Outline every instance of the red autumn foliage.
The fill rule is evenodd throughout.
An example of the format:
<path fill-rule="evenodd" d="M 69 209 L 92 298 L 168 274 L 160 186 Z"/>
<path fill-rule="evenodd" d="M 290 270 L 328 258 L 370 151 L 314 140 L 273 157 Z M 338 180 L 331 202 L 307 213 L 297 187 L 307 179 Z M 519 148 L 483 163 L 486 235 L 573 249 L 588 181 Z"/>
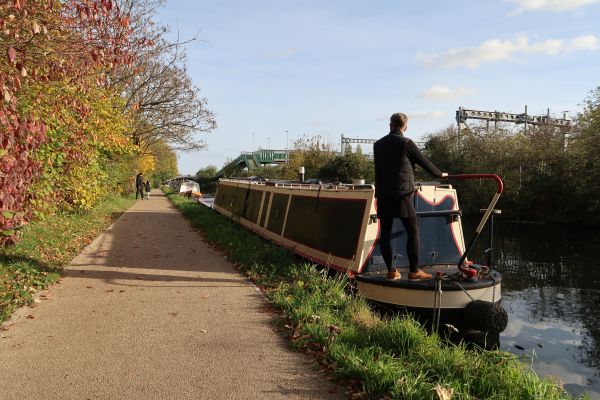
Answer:
<path fill-rule="evenodd" d="M 19 108 L 18 95 L 30 85 L 63 82 L 79 87 L 83 93 L 90 84 L 105 85 L 107 73 L 120 65 L 129 65 L 133 62 L 132 50 L 136 44 L 129 41 L 129 17 L 109 0 L 69 0 L 60 2 L 49 0 L 14 0 L 0 3 L 0 42 L 6 50 L 6 57 L 0 55 L 0 245 L 15 243 L 18 238 L 18 229 L 27 223 L 31 217 L 30 201 L 35 194 L 28 191 L 31 185 L 41 173 L 44 166 L 35 161 L 34 153 L 46 140 L 46 123 L 33 115 L 29 115 Z M 76 111 L 83 119 L 89 112 L 86 106 L 76 102 L 62 103 L 59 96 L 51 106 L 55 109 L 63 107 Z M 82 142 L 86 140 L 83 129 L 74 140 Z M 73 151 L 68 157 L 78 158 L 86 156 Z"/>

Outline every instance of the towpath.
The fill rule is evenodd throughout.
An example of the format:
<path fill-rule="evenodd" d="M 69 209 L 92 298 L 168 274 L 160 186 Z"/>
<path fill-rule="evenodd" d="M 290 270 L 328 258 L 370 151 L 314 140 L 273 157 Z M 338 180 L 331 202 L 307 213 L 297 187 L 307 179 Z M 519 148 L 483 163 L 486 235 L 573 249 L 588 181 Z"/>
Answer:
<path fill-rule="evenodd" d="M 0 331 L 0 397 L 5 400 L 14 399 L 298 399 L 344 398 L 333 385 L 326 381 L 307 356 L 290 351 L 271 323 L 273 316 L 265 299 L 220 253 L 210 248 L 161 192 L 154 190 L 149 201 L 139 201 L 81 253 L 64 272 L 62 282 L 45 291 L 33 306 L 19 309 Z"/>

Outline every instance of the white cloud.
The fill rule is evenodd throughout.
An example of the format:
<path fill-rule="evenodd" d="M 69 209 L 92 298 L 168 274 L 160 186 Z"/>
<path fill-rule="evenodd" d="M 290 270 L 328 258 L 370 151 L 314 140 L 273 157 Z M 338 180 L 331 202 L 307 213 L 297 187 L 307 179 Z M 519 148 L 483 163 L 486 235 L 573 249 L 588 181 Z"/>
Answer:
<path fill-rule="evenodd" d="M 467 96 L 475 94 L 476 92 L 475 90 L 471 89 L 461 86 L 454 89 L 444 86 L 432 86 L 432 87 L 418 94 L 417 97 L 421 99 L 433 101 L 438 100 L 453 100 L 461 98 Z"/>
<path fill-rule="evenodd" d="M 570 46 L 572 51 L 583 50 L 594 50 L 599 48 L 600 44 L 599 40 L 596 36 L 592 35 L 584 35 L 586 36 L 581 36 L 570 41 Z"/>
<path fill-rule="evenodd" d="M 465 66 L 472 69 L 477 68 L 480 64 L 492 63 L 509 59 L 514 56 L 521 55 L 541 54 L 554 55 L 570 53 L 574 51 L 595 50 L 599 47 L 600 41 L 595 35 L 586 35 L 571 39 L 548 39 L 541 42 L 531 43 L 525 35 L 519 35 L 514 41 L 494 39 L 486 41 L 476 47 L 451 49 L 441 54 L 426 54 L 420 53 L 416 56 L 416 60 L 422 64 L 428 66 L 437 66 L 448 67 Z"/>
<path fill-rule="evenodd" d="M 527 11 L 546 11 L 559 12 L 577 9 L 583 7 L 600 2 L 600 0 L 507 0 L 517 5 L 517 9 L 513 10 L 509 15 L 517 15 Z"/>
<path fill-rule="evenodd" d="M 408 112 L 406 113 L 409 120 L 412 119 L 436 119 L 441 117 L 445 115 L 446 114 L 442 111 L 437 110 L 439 111 L 418 111 Z"/>

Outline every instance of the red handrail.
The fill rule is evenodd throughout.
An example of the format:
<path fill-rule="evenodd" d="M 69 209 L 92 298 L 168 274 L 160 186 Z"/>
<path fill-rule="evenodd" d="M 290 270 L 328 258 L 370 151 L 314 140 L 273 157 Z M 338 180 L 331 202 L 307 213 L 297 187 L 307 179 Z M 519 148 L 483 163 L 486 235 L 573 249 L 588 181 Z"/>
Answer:
<path fill-rule="evenodd" d="M 479 236 L 484 226 L 491 214 L 502 192 L 504 187 L 502 179 L 497 174 L 458 174 L 456 175 L 450 175 L 446 178 L 455 179 L 489 179 L 494 180 L 497 184 L 497 190 L 486 210 L 479 224 L 475 230 L 475 235 L 458 262 L 458 269 L 467 276 L 473 278 L 477 275 L 477 271 L 463 266 L 464 263 L 475 242 Z"/>
<path fill-rule="evenodd" d="M 499 175 L 493 174 L 459 174 L 455 175 L 450 175 L 446 178 L 457 179 L 492 179 L 498 184 L 497 193 L 500 194 L 503 192 L 504 185 L 502 180 Z"/>

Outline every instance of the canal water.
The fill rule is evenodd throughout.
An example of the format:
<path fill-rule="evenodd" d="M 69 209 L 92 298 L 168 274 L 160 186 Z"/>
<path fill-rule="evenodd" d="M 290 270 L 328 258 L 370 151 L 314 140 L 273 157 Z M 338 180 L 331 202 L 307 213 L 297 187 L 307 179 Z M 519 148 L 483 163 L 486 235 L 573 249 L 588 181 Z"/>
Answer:
<path fill-rule="evenodd" d="M 496 219 L 495 224 L 495 267 L 503 274 L 502 293 L 502 303 L 509 315 L 509 325 L 501 335 L 501 349 L 518 355 L 531 364 L 539 376 L 555 376 L 570 393 L 576 395 L 586 391 L 592 399 L 600 399 L 600 229 L 560 225 L 515 223 Z M 484 261 L 485 256 L 480 255 L 489 247 L 485 229 L 473 254 L 478 261 Z M 471 224 L 464 223 L 466 232 Z"/>

